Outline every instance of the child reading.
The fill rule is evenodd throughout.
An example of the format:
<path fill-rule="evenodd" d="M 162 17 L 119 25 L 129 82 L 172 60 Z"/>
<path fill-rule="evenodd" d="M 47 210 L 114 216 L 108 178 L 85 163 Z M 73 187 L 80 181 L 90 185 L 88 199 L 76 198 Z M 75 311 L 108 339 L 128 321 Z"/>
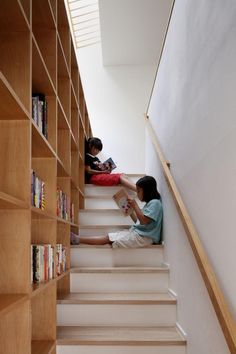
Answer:
<path fill-rule="evenodd" d="M 85 161 L 85 179 L 86 183 L 89 183 L 102 186 L 111 186 L 121 184 L 126 187 L 136 192 L 136 185 L 131 181 L 129 179 L 125 174 L 121 173 L 111 173 L 111 169 L 108 163 L 104 170 L 104 163 L 103 165 L 97 156 L 100 151 L 101 153 L 103 146 L 102 141 L 98 138 L 94 137 L 88 139 L 86 148 Z"/>
<path fill-rule="evenodd" d="M 161 233 L 163 212 L 162 208 L 161 197 L 157 189 L 156 180 L 150 176 L 145 176 L 138 180 L 136 184 L 137 191 L 137 195 L 140 201 L 147 202 L 141 210 L 135 200 L 131 198 L 128 198 L 129 205 L 134 209 L 134 213 L 130 215 L 135 223 L 129 230 L 118 231 L 114 233 L 110 233 L 106 236 L 96 237 L 92 238 L 86 237 L 81 237 L 79 242 L 88 244 L 97 245 L 112 244 L 113 248 L 121 247 L 128 248 L 144 247 L 153 244 L 159 244 L 161 237 Z"/>

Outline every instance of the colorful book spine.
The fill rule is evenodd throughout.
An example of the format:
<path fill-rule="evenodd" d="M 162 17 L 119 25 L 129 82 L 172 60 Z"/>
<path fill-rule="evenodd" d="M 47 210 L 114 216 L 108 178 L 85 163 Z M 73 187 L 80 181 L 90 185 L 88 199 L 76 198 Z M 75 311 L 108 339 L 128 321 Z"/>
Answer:
<path fill-rule="evenodd" d="M 40 93 L 33 93 L 32 98 L 32 117 L 38 127 L 40 131 L 45 137 L 46 138 L 48 138 L 47 119 L 47 103 L 45 97 L 45 95 Z"/>
<path fill-rule="evenodd" d="M 49 244 L 34 244 L 32 245 L 31 246 L 31 261 L 32 267 L 31 272 L 32 276 L 31 277 L 31 281 L 34 283 L 46 282 L 54 278 L 54 247 Z"/>
<path fill-rule="evenodd" d="M 57 189 L 57 216 L 65 220 L 69 221 L 70 217 L 70 200 L 68 196 L 63 191 L 58 188 Z"/>
<path fill-rule="evenodd" d="M 61 244 L 57 244 L 56 247 L 56 272 L 58 276 L 65 272 L 67 268 L 66 257 L 67 252 L 66 251 L 66 247 Z"/>
<path fill-rule="evenodd" d="M 44 182 L 37 177 L 35 172 L 32 169 L 31 172 L 31 202 L 32 206 L 34 206 L 43 210 L 45 210 L 45 182 Z"/>

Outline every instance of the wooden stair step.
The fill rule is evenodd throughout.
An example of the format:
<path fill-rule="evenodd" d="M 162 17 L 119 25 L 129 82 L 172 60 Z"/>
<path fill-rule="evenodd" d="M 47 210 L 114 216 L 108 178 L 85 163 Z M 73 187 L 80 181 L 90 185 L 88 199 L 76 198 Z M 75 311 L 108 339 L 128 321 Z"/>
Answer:
<path fill-rule="evenodd" d="M 121 273 L 136 273 L 140 274 L 149 273 L 168 273 L 170 268 L 166 267 L 73 267 L 75 268 L 71 268 L 70 272 L 73 273 L 112 273 L 116 274 Z"/>
<path fill-rule="evenodd" d="M 165 346 L 171 346 L 175 345 L 182 346 L 186 345 L 186 340 L 181 335 L 176 327 L 130 327 L 92 326 L 59 326 L 57 329 L 57 345 L 126 345 Z"/>
<path fill-rule="evenodd" d="M 132 304 L 136 305 L 137 304 L 146 304 L 150 305 L 157 304 L 176 304 L 176 300 L 171 294 L 167 293 L 72 293 L 68 294 L 59 294 L 57 302 L 59 304 Z"/>
<path fill-rule="evenodd" d="M 112 246 L 110 244 L 100 245 L 94 245 L 84 244 L 81 244 L 77 245 L 70 245 L 71 249 L 91 248 L 89 249 L 93 248 L 108 249 L 112 249 Z M 147 245 L 149 246 L 141 247 L 143 248 L 138 247 L 130 249 L 128 250 L 131 251 L 134 249 L 163 249 L 163 245 Z M 122 247 L 121 250 L 124 250 Z"/>

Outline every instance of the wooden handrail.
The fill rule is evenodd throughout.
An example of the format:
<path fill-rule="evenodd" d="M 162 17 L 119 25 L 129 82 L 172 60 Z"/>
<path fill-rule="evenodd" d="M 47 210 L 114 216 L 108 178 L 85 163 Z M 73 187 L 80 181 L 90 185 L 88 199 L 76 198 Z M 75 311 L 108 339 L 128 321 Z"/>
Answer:
<path fill-rule="evenodd" d="M 168 166 L 168 162 L 166 161 L 162 152 L 155 133 L 148 116 L 145 113 L 145 120 L 147 128 L 150 134 L 151 139 L 161 163 L 166 181 L 173 197 L 180 217 L 199 268 L 201 273 L 217 316 L 225 338 L 231 354 L 236 354 L 236 324 L 230 312 L 222 291 L 219 285 L 209 260 L 202 245 L 198 234 L 193 224 L 177 188 Z"/>

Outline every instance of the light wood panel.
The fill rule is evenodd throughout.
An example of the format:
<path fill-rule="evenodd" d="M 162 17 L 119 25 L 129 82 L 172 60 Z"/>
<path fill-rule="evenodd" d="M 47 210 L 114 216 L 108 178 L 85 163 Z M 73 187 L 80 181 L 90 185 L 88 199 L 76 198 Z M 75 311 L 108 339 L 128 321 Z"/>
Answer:
<path fill-rule="evenodd" d="M 56 345 L 55 341 L 51 341 L 43 340 L 42 341 L 38 340 L 34 340 L 32 341 L 31 350 L 31 354 L 51 354 L 54 352 Z"/>
<path fill-rule="evenodd" d="M 0 226 L 1 224 L 0 233 L 0 267 L 1 271 L 0 284 L 0 293 L 3 294 L 9 293 L 16 294 L 28 293 L 30 285 L 30 212 L 27 210 L 0 210 Z"/>
<path fill-rule="evenodd" d="M 1 345 L 1 353 L 8 353 L 27 354 L 31 354 L 31 332 L 30 327 L 31 323 L 30 316 L 30 301 L 26 301 L 23 303 L 19 304 L 19 306 L 12 311 L 3 316 L 0 316 L 0 323 Z"/>
<path fill-rule="evenodd" d="M 56 320 L 56 284 L 55 282 L 50 286 L 49 286 L 42 292 L 37 296 L 33 297 L 31 302 L 32 314 L 32 340 L 56 340 L 56 330 L 55 326 Z"/>
<path fill-rule="evenodd" d="M 16 198 L 29 202 L 30 182 L 29 178 L 30 158 L 30 125 L 29 121 L 14 121 L 0 121 L 0 166 L 3 166 L 0 170 L 0 190 Z"/>
<path fill-rule="evenodd" d="M 74 223 L 57 218 L 56 209 L 56 191 L 58 183 L 73 201 L 78 214 L 78 202 L 79 178 L 78 174 L 79 156 L 83 159 L 84 151 L 79 151 L 79 146 L 83 147 L 84 142 L 79 142 L 79 73 L 64 2 L 63 0 L 2 0 L 1 4 L 0 19 L 0 65 L 1 69 L 0 76 L 0 194 L 0 265 L 1 269 L 0 286 L 0 352 L 6 354 L 56 354 L 56 293 L 68 292 L 70 287 L 70 269 L 46 282 L 31 284 L 31 244 L 51 244 L 54 248 L 54 257 L 56 252 L 56 244 L 61 243 L 67 247 L 67 266 L 70 267 L 70 229 L 78 231 L 78 217 Z M 47 132 L 44 136 L 32 116 L 32 93 L 45 95 L 47 109 L 46 120 Z M 31 167 L 41 180 L 45 182 L 45 210 L 31 206 Z M 83 140 L 86 135 L 83 123 L 80 133 Z M 82 87 L 80 93 L 80 101 L 84 103 L 84 97 Z M 37 109 L 39 117 L 42 113 Z"/>

